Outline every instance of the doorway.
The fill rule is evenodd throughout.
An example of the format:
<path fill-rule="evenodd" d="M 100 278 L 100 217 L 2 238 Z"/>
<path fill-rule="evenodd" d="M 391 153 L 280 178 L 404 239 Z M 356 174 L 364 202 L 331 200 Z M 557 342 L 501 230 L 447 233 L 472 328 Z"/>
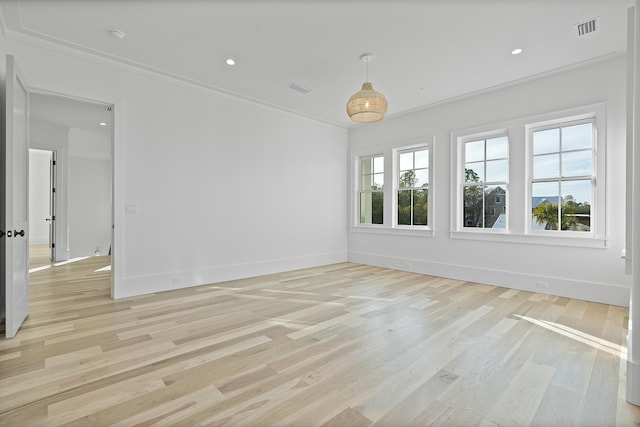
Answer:
<path fill-rule="evenodd" d="M 29 229 L 30 267 L 40 266 L 49 261 L 56 262 L 56 180 L 57 176 L 56 165 L 56 152 L 51 150 L 44 150 L 29 148 Z"/>
<path fill-rule="evenodd" d="M 40 92 L 30 94 L 29 149 L 30 235 L 30 270 L 42 269 L 46 259 L 49 266 L 94 256 L 110 256 L 112 247 L 113 219 L 113 107 L 108 104 Z"/>

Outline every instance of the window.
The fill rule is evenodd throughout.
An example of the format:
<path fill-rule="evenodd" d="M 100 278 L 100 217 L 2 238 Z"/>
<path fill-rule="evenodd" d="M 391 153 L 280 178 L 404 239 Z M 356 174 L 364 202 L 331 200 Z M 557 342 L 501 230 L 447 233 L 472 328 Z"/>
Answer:
<path fill-rule="evenodd" d="M 429 180 L 429 151 L 427 147 L 421 147 L 416 149 L 406 150 L 398 152 L 397 197 L 397 224 L 411 226 L 428 226 L 428 218 Z"/>
<path fill-rule="evenodd" d="M 592 232 L 592 201 L 595 190 L 594 169 L 594 118 L 542 127 L 530 127 L 531 185 L 531 231 L 555 231 Z"/>
<path fill-rule="evenodd" d="M 383 224 L 384 192 L 384 156 L 368 156 L 360 159 L 360 167 L 359 216 L 361 224 Z"/>
<path fill-rule="evenodd" d="M 424 136 L 395 146 L 391 145 L 373 150 L 368 146 L 364 152 L 352 152 L 352 201 L 350 211 L 352 231 L 358 233 L 401 235 L 416 237 L 432 237 L 434 233 L 433 228 L 434 219 L 433 210 L 434 203 L 433 171 L 434 150 L 432 136 Z"/>
<path fill-rule="evenodd" d="M 456 171 L 452 184 L 453 199 L 450 236 L 457 239 L 597 248 L 606 247 L 606 104 L 599 103 L 467 129 L 452 132 L 452 166 Z"/>
<path fill-rule="evenodd" d="M 463 139 L 462 149 L 464 166 L 462 181 L 462 188 L 463 226 L 467 228 L 504 229 L 507 225 L 507 216 L 506 203 L 508 172 L 508 137 L 503 135 L 487 138 L 475 138 Z"/>

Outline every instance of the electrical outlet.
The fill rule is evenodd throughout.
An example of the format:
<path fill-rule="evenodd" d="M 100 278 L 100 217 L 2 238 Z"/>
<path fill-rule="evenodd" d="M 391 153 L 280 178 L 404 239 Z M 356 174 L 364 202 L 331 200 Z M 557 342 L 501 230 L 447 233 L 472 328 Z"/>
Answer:
<path fill-rule="evenodd" d="M 548 288 L 549 286 L 548 282 L 544 281 L 537 281 L 536 284 L 537 287 L 540 288 Z"/>

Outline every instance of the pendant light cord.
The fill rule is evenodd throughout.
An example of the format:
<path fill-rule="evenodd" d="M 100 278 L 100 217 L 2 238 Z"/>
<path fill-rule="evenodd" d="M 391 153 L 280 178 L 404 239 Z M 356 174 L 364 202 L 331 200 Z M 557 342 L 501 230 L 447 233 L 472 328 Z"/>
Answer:
<path fill-rule="evenodd" d="M 366 82 L 369 82 L 369 62 L 370 58 L 367 58 L 365 62 L 366 62 Z"/>

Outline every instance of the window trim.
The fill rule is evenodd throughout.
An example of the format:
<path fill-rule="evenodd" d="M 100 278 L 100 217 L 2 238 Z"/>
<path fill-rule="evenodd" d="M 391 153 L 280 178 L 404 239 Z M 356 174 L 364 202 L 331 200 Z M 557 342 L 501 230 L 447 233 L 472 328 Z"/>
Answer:
<path fill-rule="evenodd" d="M 350 173 L 351 189 L 349 200 L 350 211 L 349 215 L 350 219 L 349 231 L 357 233 L 414 237 L 419 238 L 432 238 L 435 234 L 433 226 L 438 218 L 434 218 L 436 191 L 433 186 L 433 182 L 437 167 L 434 163 L 435 151 L 434 136 L 430 134 L 411 139 L 403 143 L 379 145 L 354 149 L 349 151 L 350 164 L 353 166 Z M 419 147 L 429 147 L 429 204 L 428 219 L 430 226 L 397 226 L 395 196 L 395 176 L 397 172 L 396 151 Z M 359 222 L 360 196 L 361 159 L 372 158 L 370 157 L 384 156 L 385 173 L 384 182 L 384 209 L 383 224 L 363 224 Z"/>
<path fill-rule="evenodd" d="M 393 167 L 392 173 L 393 177 L 392 200 L 393 198 L 392 209 L 392 227 L 398 230 L 421 231 L 425 231 L 432 230 L 433 210 L 433 194 L 432 190 L 433 172 L 433 145 L 432 141 L 428 141 L 400 147 L 392 149 Z M 404 153 L 420 151 L 422 149 L 426 149 L 428 153 L 428 174 L 427 217 L 427 225 L 416 225 L 398 224 L 398 199 L 400 171 L 400 155 Z"/>
<path fill-rule="evenodd" d="M 451 210 L 449 238 L 460 239 L 510 243 L 589 248 L 607 248 L 606 163 L 607 134 L 606 123 L 606 102 L 600 102 L 548 113 L 509 120 L 472 128 L 451 131 L 451 170 L 456 172 L 451 181 Z M 531 188 L 529 179 L 531 171 L 531 166 L 527 126 L 553 125 L 566 122 L 570 119 L 590 118 L 595 117 L 594 169 L 597 173 L 596 178 L 596 193 L 593 198 L 593 214 L 592 226 L 594 233 L 563 231 L 559 233 L 533 233 L 526 231 L 530 228 L 531 216 Z M 460 172 L 460 150 L 458 144 L 458 138 L 469 136 L 480 136 L 503 130 L 509 131 L 509 182 L 510 196 L 507 201 L 509 216 L 509 230 L 479 230 L 459 227 L 461 217 Z"/>
<path fill-rule="evenodd" d="M 511 170 L 511 141 L 510 128 L 503 126 L 488 126 L 486 127 L 460 131 L 452 133 L 452 161 L 455 162 L 452 166 L 452 170 L 456 172 L 452 180 L 452 194 L 456 198 L 452 200 L 451 233 L 476 233 L 484 235 L 509 233 L 510 227 L 510 199 L 509 195 L 510 187 L 509 183 Z M 466 164 L 464 144 L 468 142 L 479 140 L 485 140 L 500 137 L 507 137 L 508 143 L 507 163 L 508 167 L 507 177 L 504 182 L 505 186 L 505 205 L 507 209 L 506 227 L 500 229 L 476 227 L 468 227 L 464 226 L 464 190 L 466 182 L 464 176 L 465 164 Z M 485 181 L 484 185 L 493 185 L 491 182 L 487 183 Z"/>
<path fill-rule="evenodd" d="M 356 226 L 361 227 L 368 227 L 379 228 L 384 226 L 386 216 L 384 212 L 386 203 L 384 201 L 386 199 L 385 192 L 387 175 L 386 168 L 386 157 L 384 153 L 380 152 L 375 152 L 377 153 L 356 156 L 356 189 L 355 212 L 354 218 Z M 366 223 L 361 222 L 361 198 L 363 192 L 373 194 L 375 191 L 383 194 L 383 220 L 382 224 Z M 362 190 L 362 179 L 363 175 L 362 168 L 362 161 L 365 160 L 377 158 L 378 157 L 382 157 L 383 165 L 383 190 Z M 373 171 L 371 175 L 375 175 L 375 171 Z"/>
<path fill-rule="evenodd" d="M 465 166 L 460 169 L 465 178 L 460 177 L 462 186 L 461 193 L 463 199 L 461 203 L 462 207 L 462 221 L 461 226 L 463 229 L 472 228 L 483 230 L 494 229 L 487 227 L 467 227 L 464 223 L 464 211 L 465 205 L 464 196 L 466 188 L 475 187 L 479 187 L 482 191 L 483 198 L 482 209 L 482 221 L 484 226 L 486 213 L 486 202 L 487 198 L 485 192 L 485 188 L 492 186 L 498 187 L 504 184 L 505 209 L 508 203 L 509 181 L 509 137 L 508 133 L 481 137 L 482 138 L 465 138 L 461 141 L 462 159 L 461 165 Z M 468 163 L 466 157 L 466 144 L 472 142 L 478 142 L 483 141 L 483 159 L 471 163 L 482 163 L 485 180 L 479 183 L 469 183 L 466 179 L 466 172 Z M 488 181 L 486 176 L 487 168 L 487 162 L 496 160 L 506 160 L 507 164 L 507 174 L 504 181 Z M 506 157 L 497 159 L 487 159 L 487 141 L 491 139 L 496 139 L 499 138 L 507 138 L 507 153 Z M 505 227 L 501 230 L 508 230 L 509 224 L 509 217 L 506 213 L 506 222 Z"/>
<path fill-rule="evenodd" d="M 603 241 L 606 247 L 606 207 L 605 203 L 606 189 L 606 113 L 605 104 L 598 104 L 556 113 L 549 113 L 525 124 L 525 181 L 525 207 L 524 214 L 525 234 L 551 240 L 569 238 L 576 241 L 587 240 Z M 532 199 L 532 183 L 542 181 L 533 179 L 533 132 L 543 130 L 569 126 L 588 122 L 593 124 L 592 168 L 590 177 L 585 176 L 573 177 L 561 177 L 550 179 L 551 182 L 559 182 L 590 178 L 591 182 L 591 219 L 589 232 L 564 230 L 534 230 L 531 225 Z"/>

